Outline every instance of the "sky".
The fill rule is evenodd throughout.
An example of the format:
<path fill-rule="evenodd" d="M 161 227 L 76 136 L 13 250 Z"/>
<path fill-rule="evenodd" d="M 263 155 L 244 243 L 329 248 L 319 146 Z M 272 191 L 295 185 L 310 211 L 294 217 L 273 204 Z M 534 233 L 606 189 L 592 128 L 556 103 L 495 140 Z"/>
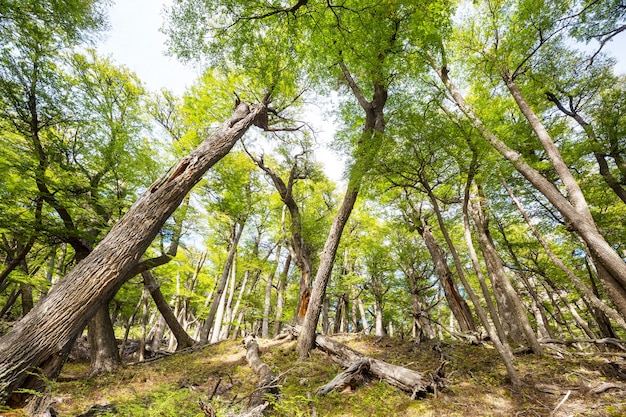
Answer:
<path fill-rule="evenodd" d="M 139 76 L 150 90 L 158 90 L 162 88 L 166 88 L 178 94 L 182 94 L 186 87 L 190 86 L 199 75 L 196 70 L 179 62 L 173 57 L 166 56 L 166 36 L 158 31 L 162 24 L 164 5 L 172 3 L 172 0 L 117 0 L 110 10 L 109 15 L 110 31 L 97 46 L 101 54 L 111 55 L 116 63 L 125 65 Z"/>

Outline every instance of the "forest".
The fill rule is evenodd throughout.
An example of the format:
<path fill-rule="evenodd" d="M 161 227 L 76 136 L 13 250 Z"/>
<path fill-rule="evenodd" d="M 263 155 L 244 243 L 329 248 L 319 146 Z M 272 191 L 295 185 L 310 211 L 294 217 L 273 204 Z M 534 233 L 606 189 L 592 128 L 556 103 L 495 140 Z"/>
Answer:
<path fill-rule="evenodd" d="M 109 0 L 0 0 L 0 416 L 110 415 L 147 416 L 487 415 L 626 416 L 626 75 L 615 70 L 607 45 L 626 45 L 626 3 L 617 0 L 175 0 L 163 12 L 168 54 L 203 71 L 183 94 L 149 90 L 137 75 L 93 47 L 107 31 Z M 328 161 L 328 146 L 346 166 Z"/>

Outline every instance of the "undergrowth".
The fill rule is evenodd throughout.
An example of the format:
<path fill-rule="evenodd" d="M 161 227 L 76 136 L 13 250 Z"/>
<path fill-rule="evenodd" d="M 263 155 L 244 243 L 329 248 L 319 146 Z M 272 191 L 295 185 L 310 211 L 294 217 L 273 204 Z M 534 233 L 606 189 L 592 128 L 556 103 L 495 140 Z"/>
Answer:
<path fill-rule="evenodd" d="M 517 355 L 516 366 L 524 383 L 521 389 L 512 389 L 498 354 L 487 345 L 475 346 L 458 343 L 441 343 L 429 342 L 416 345 L 410 341 L 354 335 L 337 338 L 364 354 L 415 370 L 427 375 L 438 368 L 442 360 L 446 361 L 447 388 L 441 392 L 416 400 L 383 382 L 372 379 L 363 385 L 321 397 L 315 395 L 315 390 L 332 379 L 342 369 L 321 351 L 314 351 L 308 360 L 299 362 L 293 342 L 260 341 L 263 359 L 279 377 L 280 397 L 271 400 L 270 416 L 347 416 L 550 416 L 626 416 L 626 392 L 613 389 L 600 394 L 590 394 L 587 387 L 599 382 L 626 383 L 626 365 L 621 357 L 597 351 L 584 357 L 580 352 L 572 352 L 559 360 L 553 356 Z M 106 416 L 144 416 L 201 417 L 205 415 L 198 406 L 198 400 L 210 401 L 220 417 L 246 409 L 249 396 L 255 388 L 257 379 L 247 365 L 244 348 L 236 341 L 227 341 L 188 353 L 180 353 L 149 363 L 124 366 L 116 372 L 87 378 L 88 364 L 68 363 L 53 388 L 53 407 L 60 416 L 78 416 L 94 405 L 110 405 Z M 551 394 L 537 390 L 538 384 L 557 386 L 566 391 Z M 568 389 L 570 393 L 565 402 L 553 413 Z"/>

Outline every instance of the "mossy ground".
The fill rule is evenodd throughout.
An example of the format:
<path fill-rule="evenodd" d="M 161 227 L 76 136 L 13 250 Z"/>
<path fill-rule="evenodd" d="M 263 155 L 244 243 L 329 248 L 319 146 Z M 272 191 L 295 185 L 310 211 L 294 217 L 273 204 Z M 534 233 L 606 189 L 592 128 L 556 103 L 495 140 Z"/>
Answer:
<path fill-rule="evenodd" d="M 315 389 L 331 380 L 341 369 L 324 353 L 315 350 L 308 361 L 299 362 L 292 342 L 260 341 L 263 359 L 279 376 L 281 394 L 269 415 L 278 416 L 549 416 L 563 398 L 564 394 L 548 394 L 535 389 L 536 384 L 552 384 L 572 392 L 554 416 L 626 416 L 626 392 L 613 389 L 601 394 L 591 394 L 584 388 L 594 382 L 626 383 L 626 362 L 617 355 L 609 355 L 596 351 L 587 356 L 570 354 L 559 360 L 551 356 L 517 355 L 516 366 L 525 385 L 520 389 L 512 389 L 497 352 L 487 346 L 475 346 L 457 343 L 438 344 L 446 360 L 447 390 L 416 400 L 383 382 L 373 381 L 348 392 L 332 393 L 322 398 L 315 395 Z M 220 416 L 247 405 L 247 397 L 256 387 L 256 378 L 246 363 L 244 349 L 238 341 L 227 341 L 188 353 L 176 354 L 154 362 L 138 365 L 127 365 L 113 373 L 87 378 L 88 364 L 68 363 L 53 388 L 54 408 L 61 416 L 77 416 L 96 404 L 113 404 L 116 416 L 204 416 L 198 405 L 198 399 L 204 399 L 215 390 L 213 403 Z M 423 343 L 417 347 L 412 341 L 351 335 L 336 338 L 364 354 L 413 369 L 425 374 L 435 371 L 440 364 L 441 353 L 434 349 L 434 343 Z"/>

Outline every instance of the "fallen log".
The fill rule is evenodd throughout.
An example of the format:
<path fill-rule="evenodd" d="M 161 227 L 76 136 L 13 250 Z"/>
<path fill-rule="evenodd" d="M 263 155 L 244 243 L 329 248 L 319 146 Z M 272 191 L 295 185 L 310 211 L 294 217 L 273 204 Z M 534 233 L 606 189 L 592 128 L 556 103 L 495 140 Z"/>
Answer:
<path fill-rule="evenodd" d="M 254 373 L 259 376 L 260 380 L 255 391 L 250 395 L 249 407 L 251 410 L 259 407 L 265 403 L 268 396 L 275 397 L 278 393 L 278 388 L 276 384 L 277 378 L 268 365 L 263 362 L 260 358 L 259 346 L 255 337 L 250 335 L 243 338 L 243 343 L 246 350 L 246 358 Z M 264 406 L 261 411 L 265 409 Z"/>
<path fill-rule="evenodd" d="M 589 343 L 599 345 L 608 345 L 613 347 L 619 350 L 626 351 L 625 342 L 619 339 L 613 338 L 589 339 L 571 339 L 563 340 L 548 338 L 542 338 L 538 340 L 541 344 L 559 344 L 563 345 L 570 346 L 576 343 Z"/>
<path fill-rule="evenodd" d="M 354 362 L 344 371 L 336 376 L 333 380 L 317 389 L 315 394 L 322 396 L 327 394 L 335 390 L 339 391 L 349 387 L 352 389 L 361 382 L 370 368 L 370 358 L 364 358 Z"/>
<path fill-rule="evenodd" d="M 395 365 L 363 355 L 347 346 L 322 335 L 317 335 L 315 341 L 317 347 L 328 354 L 337 362 L 344 367 L 348 367 L 354 363 L 366 360 L 369 364 L 369 373 L 374 376 L 406 392 L 410 393 L 413 399 L 424 396 L 428 393 L 436 393 L 445 386 L 445 380 L 443 374 L 443 368 L 446 362 L 443 362 L 436 372 L 426 377 L 420 373 L 400 366 Z"/>

